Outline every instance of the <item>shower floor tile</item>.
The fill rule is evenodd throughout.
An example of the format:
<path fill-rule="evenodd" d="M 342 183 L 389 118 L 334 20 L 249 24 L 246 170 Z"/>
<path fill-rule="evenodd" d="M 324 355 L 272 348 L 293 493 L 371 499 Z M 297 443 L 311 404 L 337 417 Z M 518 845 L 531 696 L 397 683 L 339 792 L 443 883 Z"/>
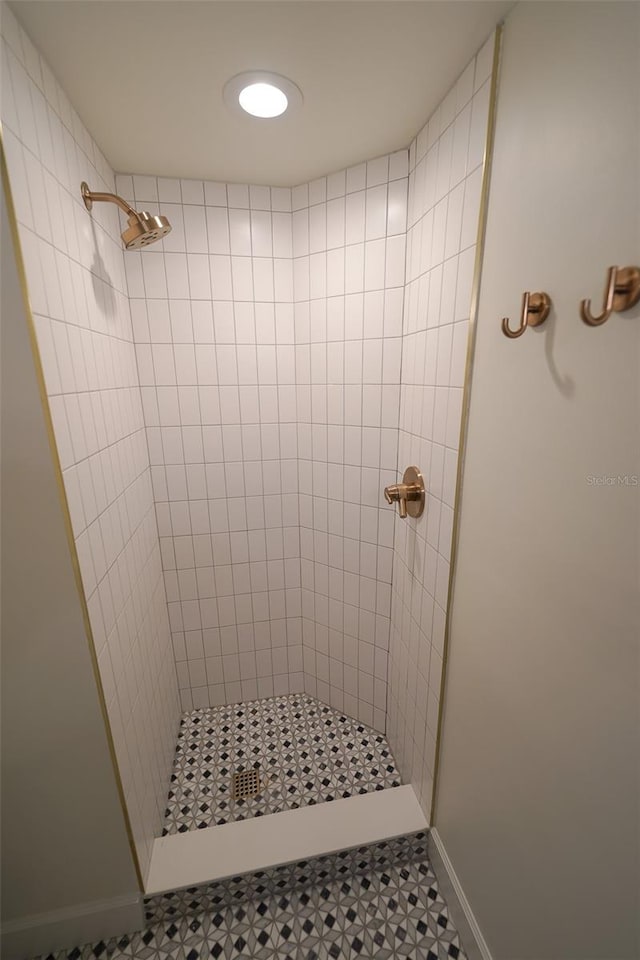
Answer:
<path fill-rule="evenodd" d="M 167 804 L 163 835 L 198 829 L 398 786 L 402 783 L 385 736 L 307 695 L 295 694 L 226 706 L 191 711 L 183 715 Z M 249 799 L 234 799 L 232 795 L 232 774 L 260 767 L 261 792 Z"/>

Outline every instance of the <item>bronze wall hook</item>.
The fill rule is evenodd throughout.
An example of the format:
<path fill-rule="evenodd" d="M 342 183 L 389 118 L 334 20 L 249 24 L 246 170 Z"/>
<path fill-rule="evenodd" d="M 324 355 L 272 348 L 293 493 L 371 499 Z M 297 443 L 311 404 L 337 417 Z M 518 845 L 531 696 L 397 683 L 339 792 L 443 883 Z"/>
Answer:
<path fill-rule="evenodd" d="M 529 326 L 533 327 L 541 325 L 548 317 L 551 305 L 551 298 L 544 292 L 537 292 L 531 293 L 526 291 L 523 295 L 520 326 L 514 330 L 510 329 L 508 316 L 502 319 L 502 332 L 509 338 L 513 339 L 521 336 Z"/>
<path fill-rule="evenodd" d="M 640 267 L 628 267 L 620 268 L 613 266 L 609 268 L 604 295 L 603 312 L 599 315 L 594 317 L 591 312 L 591 299 L 581 300 L 580 309 L 580 314 L 583 321 L 590 326 L 600 326 L 608 320 L 612 312 L 622 312 L 631 308 L 640 300 Z"/>

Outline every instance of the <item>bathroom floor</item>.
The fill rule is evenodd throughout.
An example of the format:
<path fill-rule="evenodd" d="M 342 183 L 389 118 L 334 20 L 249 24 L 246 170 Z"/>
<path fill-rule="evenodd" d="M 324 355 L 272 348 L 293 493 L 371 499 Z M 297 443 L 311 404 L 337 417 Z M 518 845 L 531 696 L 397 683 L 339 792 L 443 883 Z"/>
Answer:
<path fill-rule="evenodd" d="M 454 928 L 427 855 L 426 834 L 422 833 L 278 869 L 273 876 L 257 875 L 247 891 L 239 886 L 204 888 L 203 898 L 192 903 L 196 890 L 166 895 L 149 904 L 156 919 L 144 931 L 50 955 L 47 960 L 200 960 L 207 958 L 231 960 L 383 960 L 402 957 L 411 960 L 466 960 L 466 955 Z M 207 910 L 198 908 L 201 903 L 207 903 Z"/>
<path fill-rule="evenodd" d="M 166 812 L 163 835 L 187 831 L 352 796 L 400 785 L 401 781 L 385 736 L 303 693 L 187 712 L 182 719 Z M 234 786 L 234 774 L 254 772 L 255 783 L 247 782 Z M 249 797 L 241 797 L 242 787 L 248 787 Z"/>

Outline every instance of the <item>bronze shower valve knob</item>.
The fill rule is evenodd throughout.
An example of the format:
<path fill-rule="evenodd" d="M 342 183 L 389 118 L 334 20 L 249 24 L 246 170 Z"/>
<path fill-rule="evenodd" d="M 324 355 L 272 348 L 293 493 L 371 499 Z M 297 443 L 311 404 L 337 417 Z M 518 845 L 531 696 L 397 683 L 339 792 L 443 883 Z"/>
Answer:
<path fill-rule="evenodd" d="M 397 502 L 399 507 L 399 516 L 403 519 L 407 517 L 417 518 L 421 516 L 424 510 L 425 500 L 425 487 L 423 477 L 419 469 L 412 465 L 405 470 L 402 483 L 385 486 L 384 493 L 385 498 L 389 504 Z"/>

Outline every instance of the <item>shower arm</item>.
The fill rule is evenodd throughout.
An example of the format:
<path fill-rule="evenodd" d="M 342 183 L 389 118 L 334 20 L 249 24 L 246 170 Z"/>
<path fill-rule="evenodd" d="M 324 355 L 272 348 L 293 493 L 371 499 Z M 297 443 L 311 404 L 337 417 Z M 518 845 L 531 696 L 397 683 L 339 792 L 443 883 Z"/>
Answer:
<path fill-rule="evenodd" d="M 108 202 L 115 203 L 129 217 L 135 217 L 139 222 L 141 218 L 138 213 L 124 200 L 116 194 L 105 192 L 92 192 L 85 181 L 81 185 L 81 192 L 87 210 L 91 210 L 93 202 Z"/>

